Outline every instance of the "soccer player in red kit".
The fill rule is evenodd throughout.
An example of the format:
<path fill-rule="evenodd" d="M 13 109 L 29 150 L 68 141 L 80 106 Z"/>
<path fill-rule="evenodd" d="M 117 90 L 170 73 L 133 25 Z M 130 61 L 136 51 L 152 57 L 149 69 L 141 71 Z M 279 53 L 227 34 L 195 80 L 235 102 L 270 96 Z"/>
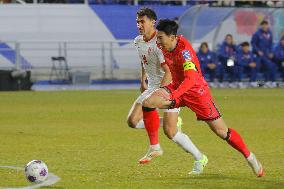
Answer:
<path fill-rule="evenodd" d="M 153 94 L 143 101 L 143 106 L 150 108 L 173 108 L 185 106 L 191 109 L 196 115 L 197 119 L 205 121 L 213 132 L 221 138 L 227 141 L 227 143 L 237 150 L 242 153 L 257 176 L 260 177 L 264 175 L 263 167 L 254 154 L 248 150 L 241 136 L 236 131 L 231 128 L 228 128 L 221 116 L 221 115 L 216 106 L 210 93 L 208 85 L 202 75 L 198 59 L 195 52 L 188 41 L 182 36 L 177 36 L 178 24 L 174 21 L 168 19 L 160 20 L 156 28 L 158 30 L 157 37 L 157 43 L 163 51 L 164 56 L 172 74 L 172 83 L 155 91 Z"/>
<path fill-rule="evenodd" d="M 157 45 L 156 31 L 155 26 L 157 18 L 156 14 L 151 8 L 143 7 L 137 11 L 137 16 L 136 18 L 139 35 L 135 38 L 134 43 L 141 61 L 141 90 L 142 94 L 137 98 L 129 112 L 127 120 L 128 125 L 133 128 L 141 128 L 141 126 L 145 127 L 148 135 L 150 144 L 149 149 L 145 155 L 139 161 L 140 164 L 145 164 L 150 162 L 154 158 L 162 155 L 163 151 L 159 143 L 158 137 L 158 133 L 160 122 L 158 111 L 154 108 L 143 107 L 142 102 L 157 89 L 158 89 L 162 86 L 168 85 L 171 81 L 171 74 L 167 65 L 163 64 L 165 61 L 164 56 L 161 50 Z M 163 124 L 163 129 L 171 128 L 172 132 L 167 135 L 172 141 L 179 145 L 184 150 L 192 155 L 195 159 L 193 168 L 190 174 L 201 174 L 204 168 L 208 162 L 208 158 L 196 147 L 189 137 L 178 128 L 181 124 L 181 119 L 178 119 L 180 108 L 176 108 L 174 109 L 164 109 Z M 173 135 L 175 133 L 175 137 L 169 137 Z M 147 78 L 147 85 L 145 79 Z"/>

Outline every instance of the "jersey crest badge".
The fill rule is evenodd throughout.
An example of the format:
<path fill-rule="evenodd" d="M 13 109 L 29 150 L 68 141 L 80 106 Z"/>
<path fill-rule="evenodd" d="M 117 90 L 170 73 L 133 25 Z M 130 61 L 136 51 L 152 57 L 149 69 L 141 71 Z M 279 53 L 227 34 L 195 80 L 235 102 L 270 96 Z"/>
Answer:
<path fill-rule="evenodd" d="M 186 50 L 182 52 L 182 54 L 185 60 L 189 60 L 190 61 L 192 59 L 189 51 L 187 50 Z"/>

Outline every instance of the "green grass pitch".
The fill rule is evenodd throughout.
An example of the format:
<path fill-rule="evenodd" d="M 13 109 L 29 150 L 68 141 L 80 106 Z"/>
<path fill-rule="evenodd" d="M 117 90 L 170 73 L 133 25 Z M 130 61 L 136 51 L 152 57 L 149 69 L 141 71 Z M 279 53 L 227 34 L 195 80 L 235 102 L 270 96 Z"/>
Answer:
<path fill-rule="evenodd" d="M 183 131 L 188 134 L 196 144 L 209 157 L 209 163 L 203 175 L 189 177 L 188 172 L 192 169 L 193 158 L 171 141 L 167 139 L 160 128 L 160 142 L 164 150 L 164 155 L 156 159 L 148 165 L 138 165 L 137 161 L 147 151 L 148 141 L 146 133 L 143 129 L 137 130 L 128 128 L 126 124 L 126 116 L 133 102 L 139 94 L 137 90 L 97 91 L 34 92 L 0 92 L 0 166 L 8 165 L 21 167 L 31 160 L 36 159 L 44 160 L 49 167 L 49 171 L 61 177 L 61 181 L 54 185 L 46 188 L 62 189 L 115 188 L 144 189 L 148 188 L 195 189 L 284 189 L 284 89 L 259 89 L 237 90 L 219 89 L 213 91 L 214 98 L 225 120 L 229 126 L 234 128 L 242 135 L 250 149 L 254 152 L 265 167 L 265 178 L 256 178 L 244 159 L 240 154 L 214 135 L 203 122 L 196 121 L 193 113 L 184 107 L 181 114 L 184 120 Z M 25 179 L 22 172 L 9 169 L 0 169 L 0 187 L 13 187 L 28 186 L 29 184 Z"/>

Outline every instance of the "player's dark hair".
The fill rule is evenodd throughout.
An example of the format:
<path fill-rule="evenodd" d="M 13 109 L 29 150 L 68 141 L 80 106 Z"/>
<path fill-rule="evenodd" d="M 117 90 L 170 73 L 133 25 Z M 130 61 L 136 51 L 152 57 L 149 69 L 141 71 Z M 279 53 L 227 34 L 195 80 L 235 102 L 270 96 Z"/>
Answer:
<path fill-rule="evenodd" d="M 263 20 L 260 24 L 261 26 L 264 25 L 268 25 L 269 24 L 267 20 Z"/>
<path fill-rule="evenodd" d="M 239 45 L 243 46 L 241 47 L 250 46 L 249 42 L 245 41 L 247 42 L 244 42 Z"/>
<path fill-rule="evenodd" d="M 145 16 L 149 18 L 151 20 L 155 20 L 155 21 L 157 20 L 157 16 L 155 12 L 155 11 L 152 10 L 152 9 L 145 7 L 141 8 L 140 10 L 138 10 L 136 14 L 137 14 L 137 17 L 141 17 Z"/>
<path fill-rule="evenodd" d="M 233 38 L 232 34 L 227 34 L 225 38 L 230 37 L 233 39 Z"/>
<path fill-rule="evenodd" d="M 202 42 L 200 46 L 200 50 L 204 45 L 208 50 L 208 43 L 206 42 Z"/>
<path fill-rule="evenodd" d="M 284 35 L 283 35 L 280 40 L 280 41 L 284 40 Z"/>
<path fill-rule="evenodd" d="M 168 19 L 160 19 L 156 27 L 157 30 L 160 31 L 164 32 L 165 34 L 169 36 L 170 35 L 176 35 L 177 33 L 178 27 L 178 23 L 177 25 L 176 21 Z"/>

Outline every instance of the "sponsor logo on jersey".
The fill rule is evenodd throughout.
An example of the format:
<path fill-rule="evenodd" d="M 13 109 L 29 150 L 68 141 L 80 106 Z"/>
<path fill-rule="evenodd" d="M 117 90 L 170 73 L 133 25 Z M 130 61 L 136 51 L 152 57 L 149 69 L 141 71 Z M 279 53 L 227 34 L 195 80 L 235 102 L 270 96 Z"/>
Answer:
<path fill-rule="evenodd" d="M 192 58 L 189 51 L 188 50 L 184 50 L 182 53 L 183 56 L 185 60 L 186 60 L 190 61 Z"/>

